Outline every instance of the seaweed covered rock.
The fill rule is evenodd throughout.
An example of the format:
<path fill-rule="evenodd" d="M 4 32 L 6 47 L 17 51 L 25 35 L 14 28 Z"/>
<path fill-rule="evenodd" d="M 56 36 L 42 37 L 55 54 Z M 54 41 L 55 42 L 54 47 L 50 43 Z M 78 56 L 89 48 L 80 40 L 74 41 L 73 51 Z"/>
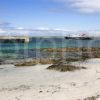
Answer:
<path fill-rule="evenodd" d="M 57 63 L 52 65 L 47 68 L 47 69 L 52 70 L 56 70 L 62 72 L 73 71 L 77 70 L 86 69 L 85 67 L 77 66 L 70 64 L 72 63 L 63 62 L 59 62 Z"/>

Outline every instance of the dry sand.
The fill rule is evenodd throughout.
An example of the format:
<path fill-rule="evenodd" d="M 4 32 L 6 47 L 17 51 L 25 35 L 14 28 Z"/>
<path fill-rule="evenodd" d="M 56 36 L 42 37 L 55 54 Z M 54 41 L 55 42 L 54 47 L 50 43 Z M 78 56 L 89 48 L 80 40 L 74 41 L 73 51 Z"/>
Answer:
<path fill-rule="evenodd" d="M 13 65 L 0 65 L 0 100 L 80 100 L 78 99 L 82 100 L 87 97 L 100 95 L 100 59 L 92 59 L 87 62 L 83 63 L 80 63 L 80 66 L 83 66 L 88 68 L 85 70 L 80 70 L 73 72 L 61 72 L 49 70 L 45 69 L 50 65 L 38 65 L 30 67 L 25 67 L 17 68 Z M 96 99 L 99 100 L 99 99 L 100 98 Z"/>

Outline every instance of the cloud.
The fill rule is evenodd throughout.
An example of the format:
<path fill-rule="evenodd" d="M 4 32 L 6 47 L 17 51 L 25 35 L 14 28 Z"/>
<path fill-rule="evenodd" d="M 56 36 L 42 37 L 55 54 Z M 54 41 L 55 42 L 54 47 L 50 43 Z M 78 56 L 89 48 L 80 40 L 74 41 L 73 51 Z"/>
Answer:
<path fill-rule="evenodd" d="M 0 28 L 0 32 L 1 34 L 7 32 L 5 30 L 1 29 Z"/>
<path fill-rule="evenodd" d="M 62 27 L 63 28 L 56 28 L 42 27 L 35 28 L 31 29 L 27 29 L 22 27 L 12 27 L 10 23 L 6 22 L 0 22 L 0 36 L 65 36 L 69 34 L 74 34 L 78 32 L 79 33 L 77 30 L 72 30 L 74 31 L 68 30 L 66 29 Z M 100 31 L 89 31 L 91 30 L 87 31 L 87 32 L 92 33 L 100 33 Z"/>
<path fill-rule="evenodd" d="M 4 21 L 0 21 L 0 36 L 21 36 L 28 35 L 29 34 L 29 30 L 25 29 L 21 27 L 15 27 L 13 26 L 12 28 L 12 24 L 8 22 Z"/>
<path fill-rule="evenodd" d="M 72 8 L 73 7 L 74 7 L 81 12 L 88 13 L 95 13 L 100 12 L 100 0 L 70 0 Z"/>
<path fill-rule="evenodd" d="M 45 27 L 41 27 L 33 29 L 28 29 L 20 27 L 11 27 L 7 28 L 9 27 L 5 27 L 1 28 L 0 26 L 0 36 L 63 36 L 67 34 L 67 30 L 61 29 L 56 29 L 58 28 L 53 29 Z"/>
<path fill-rule="evenodd" d="M 72 36 L 76 35 L 77 32 L 77 35 L 81 33 L 87 33 L 94 36 L 97 35 L 99 35 L 100 31 L 100 30 L 95 31 L 97 30 L 82 31 L 76 31 L 78 30 L 74 31 L 64 29 L 54 28 L 54 29 L 42 27 L 37 28 L 33 29 L 27 29 L 20 27 L 16 28 L 18 27 L 12 27 L 8 28 L 4 27 L 6 28 L 0 28 L 0 36 L 48 36 L 46 37 L 51 36 L 67 36 L 68 35 L 69 37 L 69 34 Z"/>
<path fill-rule="evenodd" d="M 62 3 L 64 6 L 73 8 L 73 9 L 78 11 L 82 13 L 100 13 L 100 0 L 54 0 L 54 1 Z"/>
<path fill-rule="evenodd" d="M 0 24 L 0 28 L 10 27 L 10 24 L 12 23 L 6 22 L 2 22 L 1 20 Z"/>

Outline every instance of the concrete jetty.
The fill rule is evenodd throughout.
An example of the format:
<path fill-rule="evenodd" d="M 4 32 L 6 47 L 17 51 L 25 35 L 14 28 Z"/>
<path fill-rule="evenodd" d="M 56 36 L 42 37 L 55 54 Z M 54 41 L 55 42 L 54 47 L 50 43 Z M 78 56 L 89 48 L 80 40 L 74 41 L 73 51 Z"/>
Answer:
<path fill-rule="evenodd" d="M 10 41 L 18 41 L 16 42 L 20 41 L 19 42 L 21 41 L 27 43 L 29 42 L 29 37 L 27 36 L 0 36 L 0 40 L 1 42 L 4 41 L 4 42 L 9 40 Z"/>

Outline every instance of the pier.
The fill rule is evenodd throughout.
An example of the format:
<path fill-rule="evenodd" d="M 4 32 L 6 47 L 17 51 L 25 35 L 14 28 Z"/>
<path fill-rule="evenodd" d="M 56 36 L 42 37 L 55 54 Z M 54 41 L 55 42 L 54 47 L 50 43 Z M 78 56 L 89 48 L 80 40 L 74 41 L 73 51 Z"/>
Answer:
<path fill-rule="evenodd" d="M 27 36 L 0 36 L 0 42 L 11 41 L 21 42 L 28 43 L 29 41 L 29 37 Z"/>

